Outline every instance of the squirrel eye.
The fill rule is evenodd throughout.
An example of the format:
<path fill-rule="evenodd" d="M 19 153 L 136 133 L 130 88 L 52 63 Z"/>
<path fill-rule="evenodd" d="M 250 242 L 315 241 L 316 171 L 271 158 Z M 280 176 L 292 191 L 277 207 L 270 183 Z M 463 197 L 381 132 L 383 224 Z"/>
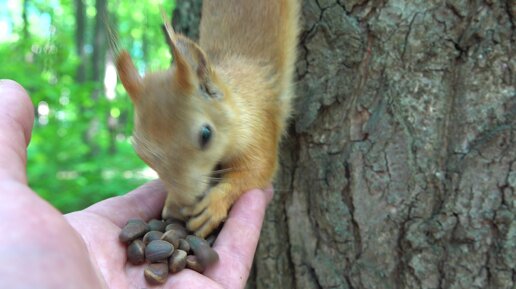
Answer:
<path fill-rule="evenodd" d="M 212 130 L 210 126 L 208 125 L 203 125 L 200 132 L 200 145 L 201 149 L 205 149 L 209 142 L 211 138 L 212 134 Z"/>

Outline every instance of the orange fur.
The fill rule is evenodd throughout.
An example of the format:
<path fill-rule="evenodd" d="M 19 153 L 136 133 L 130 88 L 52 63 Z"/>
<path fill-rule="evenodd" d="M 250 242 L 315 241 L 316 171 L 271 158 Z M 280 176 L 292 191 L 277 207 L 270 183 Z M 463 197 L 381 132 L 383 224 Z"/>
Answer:
<path fill-rule="evenodd" d="M 168 194 L 162 214 L 164 218 L 172 217 L 186 220 L 188 228 L 201 236 L 206 236 L 226 218 L 229 209 L 243 192 L 252 188 L 263 188 L 270 183 L 276 172 L 278 145 L 291 109 L 293 76 L 298 32 L 299 0 L 204 0 L 199 46 L 184 36 L 176 35 L 169 26 L 169 41 L 175 61 L 169 70 L 146 74 L 143 78 L 139 76 L 127 52 L 120 53 L 117 60 L 117 68 L 122 82 L 135 106 L 134 147 L 139 156 L 157 172 L 167 188 Z M 205 148 L 199 145 L 200 129 L 207 124 L 213 130 L 212 138 Z M 221 167 L 222 175 L 219 183 L 210 188 L 210 177 L 217 166 Z"/>

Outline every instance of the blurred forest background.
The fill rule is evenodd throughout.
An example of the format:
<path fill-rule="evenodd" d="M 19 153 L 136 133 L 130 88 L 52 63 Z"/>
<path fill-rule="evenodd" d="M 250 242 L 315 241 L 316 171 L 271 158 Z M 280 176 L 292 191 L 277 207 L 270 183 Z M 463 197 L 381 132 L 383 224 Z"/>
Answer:
<path fill-rule="evenodd" d="M 28 156 L 28 172 L 30 186 L 42 196 L 63 212 L 81 209 L 93 203 L 111 196 L 122 194 L 157 176 L 136 156 L 131 144 L 131 135 L 133 123 L 132 106 L 123 88 L 118 82 L 110 51 L 106 26 L 106 16 L 118 34 L 120 47 L 129 50 L 140 72 L 166 68 L 171 59 L 161 29 L 160 4 L 171 15 L 174 8 L 173 1 L 146 0 L 139 1 L 75 0 L 0 0 L 0 79 L 12 79 L 23 85 L 30 94 L 35 107 L 36 118 Z"/>

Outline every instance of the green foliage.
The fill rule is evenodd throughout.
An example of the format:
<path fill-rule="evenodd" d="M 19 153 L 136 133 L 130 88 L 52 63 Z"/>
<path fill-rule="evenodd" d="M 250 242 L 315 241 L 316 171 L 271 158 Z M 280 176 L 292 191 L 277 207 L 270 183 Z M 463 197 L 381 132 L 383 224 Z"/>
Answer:
<path fill-rule="evenodd" d="M 15 80 L 24 86 L 30 94 L 35 107 L 36 117 L 31 143 L 28 149 L 28 166 L 29 184 L 33 189 L 63 212 L 81 209 L 97 201 L 132 190 L 149 179 L 146 166 L 136 155 L 130 143 L 133 114 L 130 101 L 121 85 L 117 84 L 114 97 L 106 97 L 103 83 L 92 79 L 91 59 L 95 24 L 97 20 L 94 0 L 84 0 L 87 27 L 85 31 L 87 63 L 82 63 L 76 52 L 76 26 L 74 1 L 67 0 L 55 1 L 29 0 L 26 5 L 27 23 L 22 20 L 23 7 L 16 5 L 4 5 L 6 0 L 0 0 L 0 6 L 8 9 L 0 13 L 0 78 L 7 78 Z M 130 52 L 141 71 L 165 68 L 171 60 L 161 30 L 160 2 L 155 0 L 140 1 L 119 1 L 108 4 L 109 18 L 119 32 L 120 46 Z M 81 64 L 86 66 L 87 80 L 82 82 L 77 81 L 77 72 Z M 172 0 L 164 4 L 165 11 L 172 12 Z"/>

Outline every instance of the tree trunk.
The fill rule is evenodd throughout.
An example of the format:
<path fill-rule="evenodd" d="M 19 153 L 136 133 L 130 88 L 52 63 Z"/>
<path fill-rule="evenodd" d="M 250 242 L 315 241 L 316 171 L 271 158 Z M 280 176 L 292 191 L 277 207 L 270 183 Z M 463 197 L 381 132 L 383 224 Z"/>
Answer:
<path fill-rule="evenodd" d="M 282 144 L 280 173 L 275 184 L 276 193 L 267 215 L 248 288 L 516 288 L 516 104 L 514 52 L 516 1 L 459 1 L 305 0 L 303 10 L 303 29 L 299 50 L 296 112 L 288 137 Z"/>
<path fill-rule="evenodd" d="M 75 31 L 75 35 L 76 53 L 80 60 L 76 73 L 76 81 L 79 83 L 85 83 L 87 74 L 85 62 L 87 58 L 85 49 L 86 35 L 86 19 L 85 6 L 82 0 L 74 0 L 75 16 L 75 20 L 76 26 Z"/>
<path fill-rule="evenodd" d="M 29 0 L 25 0 L 23 1 L 22 14 L 23 25 L 22 28 L 22 34 L 25 40 L 30 38 L 29 28 L 28 11 L 29 4 Z"/>
<path fill-rule="evenodd" d="M 96 11 L 93 41 L 93 57 L 92 62 L 93 66 L 92 71 L 92 80 L 98 83 L 103 83 L 104 74 L 105 70 L 106 56 L 107 46 L 107 34 L 105 24 L 104 22 L 107 17 L 107 4 L 106 0 L 95 0 L 95 7 Z M 100 92 L 97 92 L 92 98 L 97 99 Z"/>
<path fill-rule="evenodd" d="M 107 11 L 107 0 L 95 0 L 95 7 L 96 11 L 94 27 L 92 60 L 91 79 L 94 83 L 102 83 L 102 86 L 93 89 L 91 97 L 94 102 L 97 102 L 104 88 L 104 80 L 106 67 L 107 47 L 107 34 L 105 20 L 108 16 Z M 98 133 L 100 125 L 100 121 L 97 117 L 93 117 L 90 122 L 84 136 L 85 142 L 89 147 L 89 151 L 88 153 L 89 157 L 94 157 L 100 153 L 100 146 L 93 140 L 96 134 Z"/>
<path fill-rule="evenodd" d="M 201 15 L 201 10 L 202 0 L 190 0 L 186 1 L 176 1 L 176 5 L 174 9 L 172 20 L 174 30 L 188 36 L 192 39 L 197 40 L 199 36 L 199 23 Z"/>

